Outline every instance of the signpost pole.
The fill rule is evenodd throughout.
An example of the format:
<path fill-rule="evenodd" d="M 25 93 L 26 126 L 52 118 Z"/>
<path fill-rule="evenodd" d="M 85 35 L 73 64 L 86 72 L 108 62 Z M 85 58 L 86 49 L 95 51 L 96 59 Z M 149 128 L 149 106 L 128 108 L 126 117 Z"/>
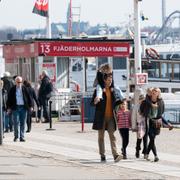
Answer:
<path fill-rule="evenodd" d="M 140 32 L 141 34 L 140 29 L 140 14 L 139 1 L 143 1 L 141 0 L 134 0 L 134 26 L 135 30 L 134 35 L 135 57 L 135 74 L 140 73 L 142 72 L 141 63 L 141 41 Z M 138 103 L 139 96 L 142 90 L 141 89 L 139 85 L 135 84 L 134 101 L 135 104 L 139 104 Z M 136 78 L 136 75 L 135 76 Z"/>

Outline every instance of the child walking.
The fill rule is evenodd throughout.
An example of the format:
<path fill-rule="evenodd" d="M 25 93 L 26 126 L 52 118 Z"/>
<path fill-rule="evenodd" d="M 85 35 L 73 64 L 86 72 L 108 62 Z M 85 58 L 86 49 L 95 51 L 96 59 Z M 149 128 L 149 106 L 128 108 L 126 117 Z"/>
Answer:
<path fill-rule="evenodd" d="M 140 153 L 139 152 L 141 149 L 141 143 L 143 139 L 143 152 L 142 152 L 145 156 L 147 149 L 147 133 L 145 137 L 146 129 L 146 124 L 145 117 L 141 114 L 140 110 L 140 106 L 144 100 L 145 98 L 143 94 L 142 93 L 139 97 L 139 103 L 135 105 L 134 106 L 132 110 L 131 118 L 132 122 L 132 130 L 136 131 L 137 133 L 136 149 L 136 153 L 135 154 L 136 158 L 139 158 L 140 157 Z"/>
<path fill-rule="evenodd" d="M 122 150 L 123 159 L 127 159 L 126 149 L 128 145 L 129 141 L 129 129 L 131 126 L 131 114 L 127 107 L 127 104 L 126 99 L 121 100 L 123 101 L 119 101 L 119 105 L 117 113 L 117 121 L 119 132 L 121 136 L 122 140 L 122 145 L 121 152 Z"/>

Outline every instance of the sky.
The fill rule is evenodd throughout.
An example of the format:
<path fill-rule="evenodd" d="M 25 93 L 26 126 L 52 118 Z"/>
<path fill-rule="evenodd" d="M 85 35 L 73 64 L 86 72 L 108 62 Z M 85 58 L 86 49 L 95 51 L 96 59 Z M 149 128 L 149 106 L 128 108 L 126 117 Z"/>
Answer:
<path fill-rule="evenodd" d="M 89 21 L 90 25 L 95 25 L 99 23 L 101 24 L 106 23 L 110 25 L 119 25 L 124 26 L 122 25 L 128 24 L 130 14 L 132 17 L 134 11 L 133 4 L 134 0 L 72 0 L 72 7 L 81 7 L 80 18 L 81 21 Z M 33 8 L 36 0 L 0 0 L 0 28 L 12 26 L 17 28 L 19 30 L 29 29 L 36 28 L 44 28 L 46 23 L 45 18 L 36 14 L 32 13 Z M 141 22 L 141 27 L 150 25 L 161 26 L 161 4 L 162 0 L 142 0 L 140 3 L 140 10 L 150 20 Z M 51 21 L 56 23 L 61 22 L 66 22 L 66 16 L 69 0 L 50 0 L 50 15 Z M 180 0 L 166 0 L 166 14 L 168 15 L 176 10 L 180 10 Z"/>

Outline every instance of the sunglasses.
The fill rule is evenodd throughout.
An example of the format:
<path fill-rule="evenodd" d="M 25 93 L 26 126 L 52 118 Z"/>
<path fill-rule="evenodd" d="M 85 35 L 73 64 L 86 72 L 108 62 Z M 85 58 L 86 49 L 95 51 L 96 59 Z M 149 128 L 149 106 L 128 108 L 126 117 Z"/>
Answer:
<path fill-rule="evenodd" d="M 19 84 L 23 82 L 17 82 Z"/>
<path fill-rule="evenodd" d="M 113 74 L 111 73 L 105 73 L 104 75 L 104 79 L 107 79 L 108 77 L 112 77 Z"/>

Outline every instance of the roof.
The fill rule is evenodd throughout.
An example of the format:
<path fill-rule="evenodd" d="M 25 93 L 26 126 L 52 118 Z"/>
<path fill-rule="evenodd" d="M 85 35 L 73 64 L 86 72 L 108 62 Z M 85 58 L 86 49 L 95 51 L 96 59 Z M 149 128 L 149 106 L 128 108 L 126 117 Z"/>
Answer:
<path fill-rule="evenodd" d="M 40 42 L 44 41 L 48 42 L 57 41 L 55 42 L 63 41 L 67 41 L 78 42 L 76 41 L 85 42 L 104 42 L 102 41 L 109 42 L 123 42 L 121 43 L 126 42 L 132 44 L 134 44 L 134 41 L 131 39 L 109 39 L 106 37 L 105 37 L 101 36 L 103 37 L 98 37 L 82 38 L 64 38 L 60 39 L 54 38 L 56 39 L 39 38 L 24 40 L 22 40 L 16 39 L 4 42 L 1 43 L 4 45 L 21 44 L 27 44 L 36 42 Z"/>

